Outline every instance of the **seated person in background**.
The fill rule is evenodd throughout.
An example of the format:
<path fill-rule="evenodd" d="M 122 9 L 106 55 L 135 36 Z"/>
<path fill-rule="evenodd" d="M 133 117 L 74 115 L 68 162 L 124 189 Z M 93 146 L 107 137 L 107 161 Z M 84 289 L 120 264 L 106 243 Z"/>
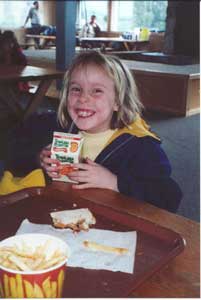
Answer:
<path fill-rule="evenodd" d="M 18 43 L 17 39 L 13 31 L 7 30 L 0 35 L 0 64 L 9 65 L 20 65 L 25 66 L 27 65 L 27 61 L 26 57 L 23 53 L 22 49 Z M 28 85 L 27 83 L 19 82 L 18 87 L 20 91 L 28 91 L 29 89 Z"/>
<path fill-rule="evenodd" d="M 43 32 L 40 32 L 44 35 L 51 36 L 56 36 L 56 26 L 48 25 L 49 26 L 44 26 L 46 27 Z"/>
<path fill-rule="evenodd" d="M 61 166 L 58 160 L 51 159 L 50 144 L 52 140 L 52 130 L 68 132 L 74 122 L 74 133 L 81 132 L 84 138 L 82 153 L 82 162 L 74 164 L 75 170 L 68 174 L 69 178 L 78 183 L 72 185 L 72 189 L 104 188 L 113 190 L 129 196 L 141 201 L 145 201 L 162 208 L 175 212 L 179 205 L 182 195 L 180 188 L 171 177 L 171 168 L 170 163 L 161 146 L 161 141 L 154 133 L 150 131 L 149 127 L 141 117 L 142 105 L 138 97 L 137 88 L 132 75 L 126 66 L 116 56 L 104 55 L 95 51 L 85 51 L 76 56 L 65 76 L 62 94 L 58 112 L 58 118 L 61 130 L 58 127 L 57 119 L 50 115 L 43 126 L 35 118 L 29 126 L 21 127 L 20 132 L 22 140 L 24 136 L 24 145 L 19 143 L 20 139 L 16 131 L 10 141 L 17 141 L 10 148 L 15 150 L 10 157 L 20 168 L 31 166 L 38 167 L 38 157 L 36 151 L 34 155 L 32 145 L 38 149 L 44 146 L 46 139 L 47 145 L 40 153 L 40 165 L 51 178 L 59 178 Z M 44 122 L 44 117 L 40 120 Z"/>
<path fill-rule="evenodd" d="M 80 37 L 82 38 L 87 37 L 91 38 L 99 36 L 98 35 L 98 34 L 101 30 L 97 23 L 96 22 L 96 16 L 92 14 L 90 22 L 87 22 L 83 27 L 80 33 Z M 97 43 L 95 42 L 89 41 L 91 42 L 84 42 L 84 46 L 83 44 L 82 47 L 91 48 L 96 47 Z"/>
<path fill-rule="evenodd" d="M 0 138 L 1 142 L 0 153 L 0 160 L 4 161 L 4 157 L 6 152 L 7 134 L 6 135 L 7 129 L 14 125 L 18 121 L 14 113 L 13 115 L 12 107 L 9 106 L 8 101 L 8 97 L 10 97 L 11 92 L 17 97 L 15 98 L 20 100 L 21 92 L 27 91 L 29 88 L 28 84 L 24 82 L 10 82 L 9 86 L 4 83 L 0 83 Z M 7 65 L 7 66 L 14 65 L 18 65 L 25 66 L 27 65 L 27 61 L 26 57 L 23 53 L 13 32 L 8 30 L 0 34 L 0 66 Z M 2 165 L 0 161 L 0 169 Z M 0 172 L 1 174 L 1 169 Z"/>
<path fill-rule="evenodd" d="M 26 66 L 27 64 L 27 60 L 25 55 L 24 54 L 22 49 L 18 43 L 17 39 L 13 31 L 7 30 L 0 35 L 0 64 L 3 65 L 17 65 Z M 6 100 L 8 96 L 7 95 L 7 85 L 1 83 L 0 88 L 0 103 L 1 101 L 0 106 L 1 114 L 0 120 L 1 122 L 3 116 L 5 119 L 10 110 L 7 111 L 7 102 Z M 14 83 L 10 83 L 9 90 L 12 84 L 12 90 L 17 96 L 18 97 L 19 95 L 19 101 L 22 94 L 22 92 L 28 92 L 30 87 L 28 83 L 26 82 L 12 82 Z M 3 125 L 1 124 L 0 128 Z"/>
<path fill-rule="evenodd" d="M 5 64 L 10 65 L 8 64 L 17 65 L 27 65 L 27 60 L 25 55 L 24 55 L 22 50 L 19 44 L 18 43 L 17 39 L 15 36 L 14 32 L 9 30 L 5 30 L 0 36 L 0 64 Z"/>
<path fill-rule="evenodd" d="M 96 22 L 96 17 L 97 16 L 93 15 L 92 14 L 90 22 L 87 22 L 83 27 L 80 34 L 80 37 L 96 37 L 101 30 L 97 23 Z"/>
<path fill-rule="evenodd" d="M 42 26 L 41 30 L 44 30 L 39 34 L 46 36 L 55 36 L 56 38 L 56 26 L 48 25 L 46 26 Z M 53 44 L 51 45 L 55 46 L 55 41 L 53 40 L 45 39 L 41 42 L 40 47 L 40 48 L 44 48 L 50 44 Z"/>

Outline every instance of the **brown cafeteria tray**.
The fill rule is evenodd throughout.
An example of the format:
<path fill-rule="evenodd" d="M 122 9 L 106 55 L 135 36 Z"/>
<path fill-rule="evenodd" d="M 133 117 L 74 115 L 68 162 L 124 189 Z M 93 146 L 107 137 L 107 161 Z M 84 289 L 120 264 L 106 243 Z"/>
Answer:
<path fill-rule="evenodd" d="M 70 209 L 74 208 L 73 204 L 77 203 L 77 208 L 82 207 L 88 207 L 93 213 L 97 220 L 96 228 L 118 231 L 137 231 L 137 243 L 135 265 L 135 269 L 133 274 L 118 272 L 114 272 L 103 270 L 92 270 L 81 268 L 68 267 L 63 297 L 87 298 L 91 297 L 95 298 L 116 297 L 126 297 L 143 282 L 181 252 L 184 250 L 184 242 L 181 236 L 175 232 L 143 219 L 136 216 L 130 215 L 79 197 L 73 199 L 64 192 L 56 190 L 52 190 L 37 188 L 31 188 L 13 194 L 13 195 L 1 197 L 0 206 L 0 240 L 15 234 L 23 219 L 28 218 L 30 222 L 38 223 L 51 224 L 49 213 L 54 210 Z M 8 200 L 10 204 L 6 206 Z"/>

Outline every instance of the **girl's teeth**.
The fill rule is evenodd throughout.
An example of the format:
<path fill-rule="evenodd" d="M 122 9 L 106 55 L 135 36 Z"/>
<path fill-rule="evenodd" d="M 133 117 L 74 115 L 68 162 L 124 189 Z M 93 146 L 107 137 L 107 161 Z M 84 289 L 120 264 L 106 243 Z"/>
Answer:
<path fill-rule="evenodd" d="M 87 117 L 92 115 L 94 113 L 90 112 L 84 111 L 79 111 L 78 114 L 78 116 L 83 117 Z"/>

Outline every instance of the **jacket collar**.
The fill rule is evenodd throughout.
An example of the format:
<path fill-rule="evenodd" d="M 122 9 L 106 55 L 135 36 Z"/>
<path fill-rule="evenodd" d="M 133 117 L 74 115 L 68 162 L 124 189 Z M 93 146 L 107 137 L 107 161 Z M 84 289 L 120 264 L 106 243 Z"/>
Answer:
<path fill-rule="evenodd" d="M 150 127 L 141 117 L 137 116 L 136 120 L 130 125 L 127 127 L 125 127 L 116 131 L 115 132 L 109 140 L 107 144 L 107 145 L 109 144 L 118 137 L 123 134 L 127 133 L 140 138 L 141 137 L 149 136 L 160 141 L 160 139 L 157 135 L 150 131 Z"/>

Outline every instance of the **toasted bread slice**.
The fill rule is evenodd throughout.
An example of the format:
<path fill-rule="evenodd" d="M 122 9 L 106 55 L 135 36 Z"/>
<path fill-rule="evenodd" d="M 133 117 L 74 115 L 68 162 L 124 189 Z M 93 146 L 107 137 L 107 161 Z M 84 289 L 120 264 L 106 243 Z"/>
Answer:
<path fill-rule="evenodd" d="M 80 209 L 68 210 L 53 212 L 49 214 L 52 218 L 54 226 L 58 228 L 70 228 L 74 231 L 78 231 L 83 230 L 87 231 L 92 224 L 93 226 L 96 222 L 96 219 L 88 208 L 82 208 Z"/>

